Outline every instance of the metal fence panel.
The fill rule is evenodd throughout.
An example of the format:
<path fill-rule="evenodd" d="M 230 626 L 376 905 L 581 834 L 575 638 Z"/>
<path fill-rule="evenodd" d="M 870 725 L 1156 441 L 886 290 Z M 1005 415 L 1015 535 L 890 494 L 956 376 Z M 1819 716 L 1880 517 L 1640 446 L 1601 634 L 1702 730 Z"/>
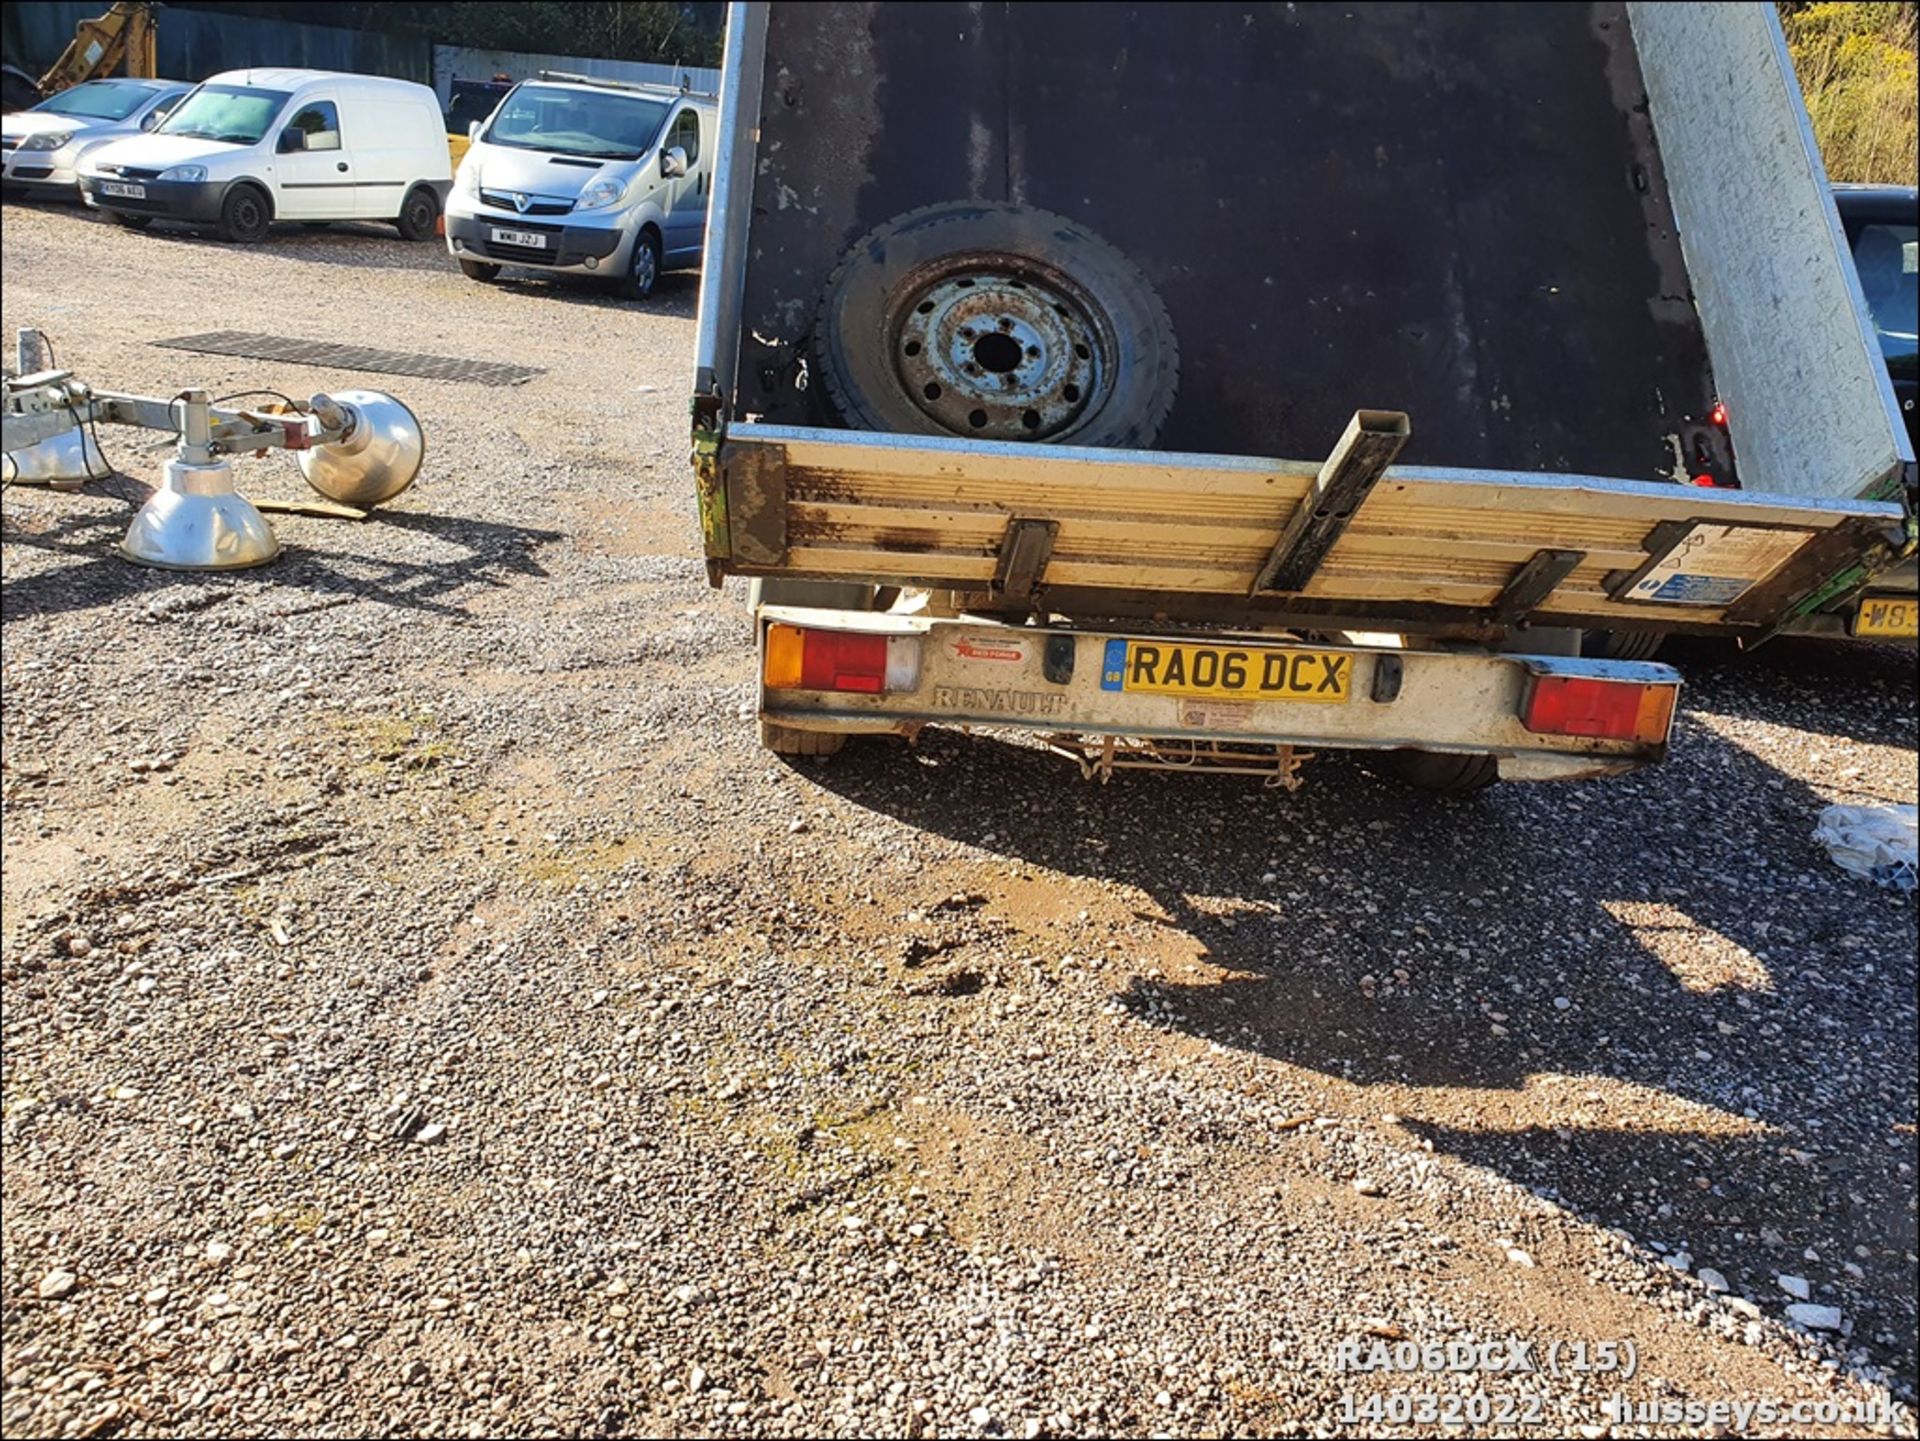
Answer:
<path fill-rule="evenodd" d="M 515 81 L 533 77 L 542 69 L 565 71 L 605 79 L 687 86 L 696 91 L 714 92 L 718 90 L 720 72 L 713 68 L 510 51 L 466 46 L 435 44 L 432 48 L 432 83 L 444 108 L 450 101 L 452 80 L 487 79 L 500 73 Z"/>
<path fill-rule="evenodd" d="M 384 76 L 431 83 L 433 47 L 427 39 L 170 7 L 161 10 L 158 31 L 158 68 L 165 78 L 198 81 L 220 71 L 258 66 L 289 66 Z M 97 16 L 105 7 L 103 0 L 25 0 L 0 7 L 0 48 L 6 60 L 37 76 L 62 52 L 80 20 Z"/>

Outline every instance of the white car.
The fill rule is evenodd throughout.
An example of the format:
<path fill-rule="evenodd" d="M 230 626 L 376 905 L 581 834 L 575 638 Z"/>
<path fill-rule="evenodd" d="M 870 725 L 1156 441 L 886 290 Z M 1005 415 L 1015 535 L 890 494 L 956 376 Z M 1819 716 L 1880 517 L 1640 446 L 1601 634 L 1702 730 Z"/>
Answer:
<path fill-rule="evenodd" d="M 77 195 L 77 164 L 83 156 L 101 145 L 146 133 L 159 124 L 192 88 L 191 83 L 151 78 L 113 78 L 88 81 L 66 89 L 27 109 L 6 115 L 0 122 L 0 182 L 25 193 Z"/>
<path fill-rule="evenodd" d="M 539 80 L 520 83 L 504 97 L 484 125 L 476 125 L 447 206 L 446 235 L 449 248 L 467 277 L 491 282 L 505 264 L 607 279 L 629 298 L 645 299 L 663 270 L 697 266 L 703 249 L 716 109 L 708 98 L 665 86 L 620 83 L 544 72 Z"/>
<path fill-rule="evenodd" d="M 452 176 L 448 148 L 437 98 L 427 86 L 394 79 L 312 70 L 259 68 L 224 72 L 195 88 L 154 131 L 91 151 L 78 168 L 82 200 L 134 229 L 160 218 L 213 228 L 224 240 L 249 243 L 264 239 L 273 222 L 386 221 L 408 240 L 434 237 Z"/>

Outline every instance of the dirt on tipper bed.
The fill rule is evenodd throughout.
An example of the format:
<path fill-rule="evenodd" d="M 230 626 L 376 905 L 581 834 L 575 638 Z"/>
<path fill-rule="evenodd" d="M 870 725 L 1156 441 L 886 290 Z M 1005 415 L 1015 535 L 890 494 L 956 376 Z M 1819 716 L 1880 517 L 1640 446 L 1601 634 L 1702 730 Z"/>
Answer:
<path fill-rule="evenodd" d="M 1779 642 L 1744 660 L 1694 651 L 1670 763 L 1628 778 L 1436 802 L 1323 756 L 1291 797 L 1229 781 L 1136 775 L 1099 788 L 1033 744 L 938 731 L 795 766 L 759 751 L 744 595 L 706 587 L 685 453 L 694 280 L 672 276 L 646 306 L 566 283 L 465 281 L 442 251 L 367 226 L 282 234 L 255 249 L 114 228 L 73 209 L 8 207 L 3 238 L 4 325 L 45 327 L 64 366 L 117 390 L 388 388 L 422 417 L 429 455 L 419 484 L 368 522 L 276 516 L 286 556 L 258 572 L 205 576 L 134 569 L 113 548 L 163 458 L 152 433 L 101 430 L 122 477 L 76 494 L 4 492 L 4 1373 L 0 1425 L 9 1436 L 172 1435 L 1430 1433 L 1408 1408 L 1425 1392 L 1477 1434 L 1708 1432 L 1708 1402 L 1881 1406 L 1888 1420 L 1753 1419 L 1749 1434 L 1915 1434 L 1916 904 L 1839 870 L 1810 837 L 1823 804 L 1916 799 L 1913 655 Z M 160 350 L 152 340 L 228 327 L 544 367 L 518 388 L 384 377 Z M 1448 1343 L 1524 1366 L 1491 1374 L 1355 1368 Z M 254 497 L 304 494 L 291 460 L 271 454 L 238 467 Z"/>

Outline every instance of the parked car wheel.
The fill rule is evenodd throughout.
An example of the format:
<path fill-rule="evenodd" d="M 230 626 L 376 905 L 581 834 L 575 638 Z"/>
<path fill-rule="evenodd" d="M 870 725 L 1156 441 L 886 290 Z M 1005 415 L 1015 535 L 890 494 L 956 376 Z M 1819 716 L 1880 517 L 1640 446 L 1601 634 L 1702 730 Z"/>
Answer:
<path fill-rule="evenodd" d="M 1486 789 L 1498 780 L 1498 762 L 1494 756 L 1482 754 L 1459 754 L 1400 749 L 1373 753 L 1365 759 L 1370 770 L 1418 789 L 1441 793 L 1468 794 Z"/>
<path fill-rule="evenodd" d="M 502 269 L 501 265 L 465 259 L 460 259 L 458 263 L 462 272 L 467 278 L 484 283 L 490 283 L 496 281 Z"/>
<path fill-rule="evenodd" d="M 618 289 L 622 297 L 631 300 L 644 300 L 650 297 L 656 284 L 660 269 L 662 252 L 659 237 L 651 230 L 643 230 L 636 240 L 626 276 L 619 283 Z"/>
<path fill-rule="evenodd" d="M 440 208 L 437 196 L 430 188 L 419 186 L 409 193 L 394 223 L 402 239 L 412 242 L 426 241 L 434 237 Z"/>
<path fill-rule="evenodd" d="M 220 239 L 229 243 L 252 244 L 260 242 L 269 233 L 272 217 L 270 202 L 263 192 L 248 184 L 240 184 L 229 190 L 222 204 L 217 232 Z"/>
<path fill-rule="evenodd" d="M 153 220 L 150 216 L 109 211 L 107 213 L 115 224 L 136 231 L 146 230 L 151 224 Z"/>

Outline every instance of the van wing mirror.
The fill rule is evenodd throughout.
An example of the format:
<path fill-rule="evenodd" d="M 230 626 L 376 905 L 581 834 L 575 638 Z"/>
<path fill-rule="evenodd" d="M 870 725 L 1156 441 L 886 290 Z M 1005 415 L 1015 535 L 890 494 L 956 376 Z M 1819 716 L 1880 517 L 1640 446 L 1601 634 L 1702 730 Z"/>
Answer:
<path fill-rule="evenodd" d="M 281 154 L 302 152 L 306 149 L 306 133 L 297 127 L 290 126 L 281 130 L 276 151 Z"/>
<path fill-rule="evenodd" d="M 684 176 L 688 173 L 688 159 L 686 151 L 682 147 L 674 146 L 662 151 L 660 167 L 663 178 L 674 178 Z"/>
<path fill-rule="evenodd" d="M 469 122 L 467 129 L 467 136 L 470 141 L 477 141 L 479 138 L 483 122 L 476 120 Z"/>

